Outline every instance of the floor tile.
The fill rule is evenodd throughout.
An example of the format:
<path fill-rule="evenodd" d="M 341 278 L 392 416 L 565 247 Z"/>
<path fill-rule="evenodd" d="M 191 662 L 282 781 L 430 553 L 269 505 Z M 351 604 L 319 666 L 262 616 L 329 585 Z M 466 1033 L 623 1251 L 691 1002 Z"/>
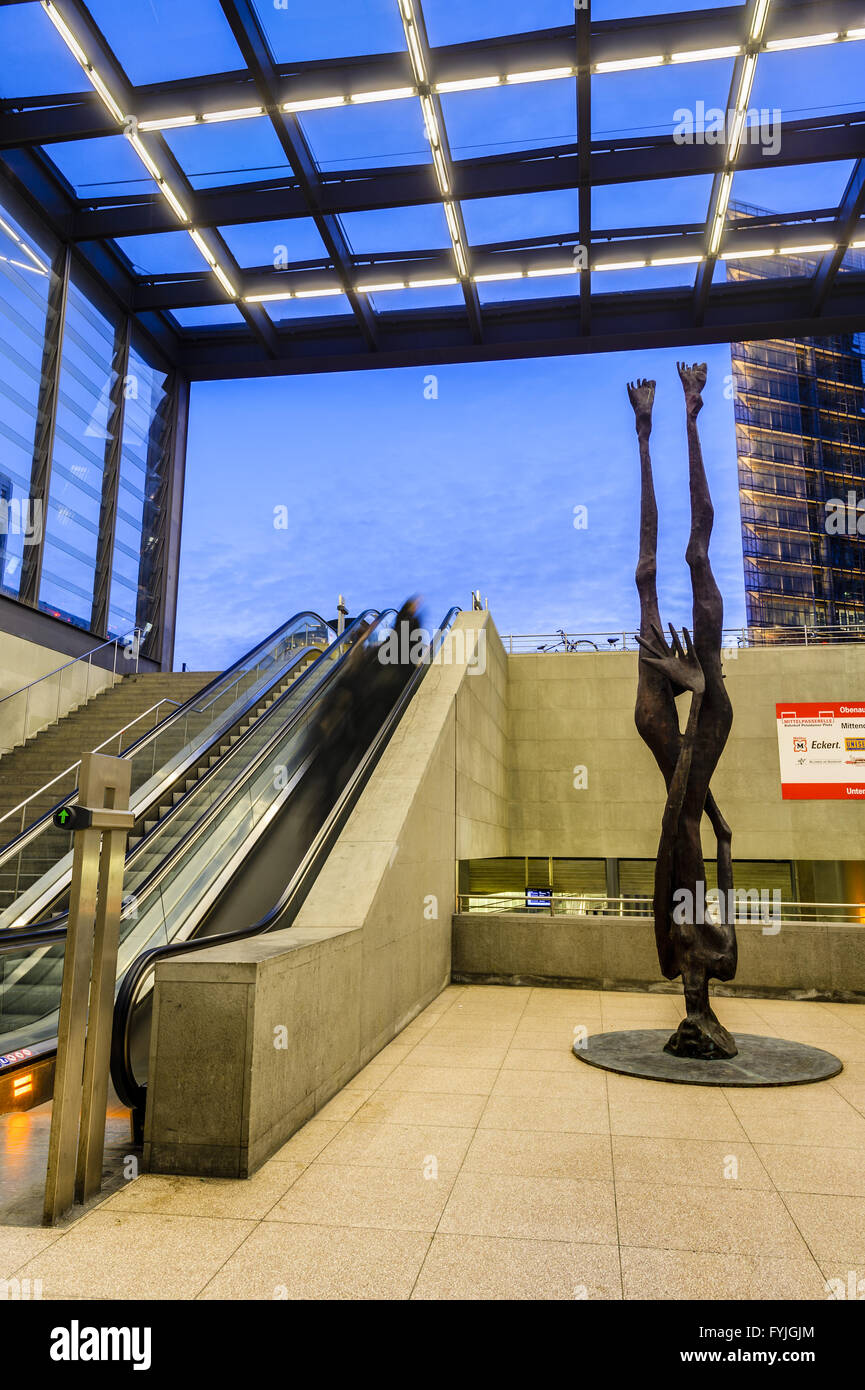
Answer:
<path fill-rule="evenodd" d="M 816 1259 L 820 1261 L 839 1259 L 860 1263 L 865 1262 L 865 1197 L 828 1194 L 806 1194 L 784 1192 L 783 1200 Z"/>
<path fill-rule="evenodd" d="M 865 1150 L 852 1147 L 771 1144 L 757 1146 L 757 1153 L 778 1190 L 789 1192 L 834 1194 L 865 1197 Z"/>
<path fill-rule="evenodd" d="M 303 1163 L 282 1162 L 265 1165 L 248 1180 L 220 1179 L 144 1174 L 137 1180 L 128 1184 L 104 1203 L 102 1211 L 148 1212 L 153 1214 L 261 1220 L 306 1168 Z"/>
<path fill-rule="evenodd" d="M 494 1068 L 438 1067 L 415 1065 L 413 1061 L 402 1064 L 391 1073 L 381 1086 L 382 1094 L 395 1091 L 408 1093 L 412 1092 L 471 1095 L 489 1095 L 495 1082 L 498 1071 Z"/>
<path fill-rule="evenodd" d="M 613 1245 L 597 1245 L 552 1241 L 492 1238 L 439 1234 L 434 1237 L 412 1296 L 413 1300 L 529 1300 L 620 1299 L 621 1295 L 618 1249 Z"/>
<path fill-rule="evenodd" d="M 554 1178 L 504 1174 L 495 1177 L 463 1170 L 455 1183 L 439 1226 L 439 1232 L 469 1235 L 496 1236 L 602 1244 L 616 1244 L 616 1219 L 613 1183 L 598 1180 Z"/>
<path fill-rule="evenodd" d="M 443 1168 L 457 1169 L 463 1161 L 475 1130 L 467 1127 L 424 1125 L 403 1125 L 363 1121 L 355 1118 L 346 1125 L 329 1145 L 323 1156 L 323 1162 L 371 1167 L 402 1168 L 422 1170 L 432 1157 Z"/>
<path fill-rule="evenodd" d="M 102 1208 L 83 1218 L 67 1233 L 28 1262 L 18 1274 L 42 1278 L 44 1299 L 74 1297 L 85 1293 L 88 1297 L 104 1299 L 193 1299 L 255 1227 L 254 1221 L 110 1211 Z"/>
<path fill-rule="evenodd" d="M 587 1178 L 612 1180 L 613 1172 L 609 1137 L 605 1134 L 495 1129 L 479 1129 L 475 1133 L 463 1164 L 463 1172 L 470 1172 L 547 1177 Z"/>
<path fill-rule="evenodd" d="M 605 1134 L 609 1132 L 609 1122 L 606 1102 L 595 1098 L 572 1099 L 553 1097 L 491 1096 L 485 1108 L 478 1127 L 485 1129 L 497 1129 Z"/>
<path fill-rule="evenodd" d="M 745 1141 L 712 1141 L 701 1139 L 667 1138 L 614 1135 L 612 1139 L 613 1164 L 617 1182 L 634 1181 L 648 1184 L 746 1188 L 772 1191 L 772 1181 L 752 1146 Z"/>
<path fill-rule="evenodd" d="M 780 1195 L 770 1192 L 717 1187 L 679 1186 L 663 1187 L 646 1183 L 616 1180 L 616 1196 L 621 1246 L 710 1251 L 729 1254 L 757 1254 L 772 1256 L 806 1253 L 804 1243 Z"/>
<path fill-rule="evenodd" d="M 628 1300 L 817 1300 L 825 1298 L 825 1280 L 815 1262 L 806 1254 L 778 1257 L 660 1249 L 634 1249 L 623 1246 L 621 1256 L 624 1297 Z M 699 1351 L 710 1344 L 701 1342 L 692 1348 Z M 727 1344 L 718 1342 L 713 1348 Z"/>
<path fill-rule="evenodd" d="M 209 1300 L 231 1299 L 346 1300 L 404 1300 L 409 1297 L 430 1242 L 429 1235 L 413 1232 L 267 1222 L 261 1224 L 210 1281 L 199 1297 Z"/>
<path fill-rule="evenodd" d="M 486 1096 L 471 1094 L 466 1095 L 419 1092 L 391 1092 L 380 1091 L 357 1112 L 357 1120 L 406 1125 L 422 1125 L 427 1124 L 463 1127 L 475 1127 L 486 1105 Z"/>
<path fill-rule="evenodd" d="M 439 1170 L 437 1176 L 427 1177 L 425 1171 L 325 1163 L 319 1160 L 312 1164 L 267 1215 L 266 1221 L 285 1221 L 317 1225 L 374 1227 L 393 1230 L 434 1231 L 445 1205 L 455 1177 L 453 1170 Z"/>

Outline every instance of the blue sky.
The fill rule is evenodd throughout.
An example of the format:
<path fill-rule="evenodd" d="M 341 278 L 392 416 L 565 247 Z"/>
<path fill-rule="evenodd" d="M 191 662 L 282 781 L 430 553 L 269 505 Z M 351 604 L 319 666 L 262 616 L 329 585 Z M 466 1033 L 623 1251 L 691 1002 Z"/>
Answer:
<path fill-rule="evenodd" d="M 339 591 L 346 594 L 351 610 L 399 604 L 413 590 L 424 594 L 433 623 L 453 604 L 469 605 L 472 588 L 481 588 L 501 632 L 633 628 L 637 614 L 634 584 L 639 510 L 639 457 L 626 383 L 639 375 L 658 379 L 652 446 L 660 514 L 660 590 L 665 621 L 690 622 L 690 590 L 684 556 L 689 524 L 683 397 L 675 366 L 678 357 L 709 362 L 709 375 L 700 422 L 716 517 L 712 554 L 731 627 L 744 624 L 742 557 L 732 403 L 727 397 L 730 348 L 712 347 L 683 354 L 672 350 L 198 384 L 192 390 L 176 662 L 203 669 L 220 668 L 293 612 L 310 606 L 332 616 Z M 573 524 L 575 505 L 588 507 L 588 527 L 577 531 Z M 288 529 L 274 529 L 274 508 L 288 506 Z M 426 399 L 429 375 L 437 377 L 438 399 Z"/>

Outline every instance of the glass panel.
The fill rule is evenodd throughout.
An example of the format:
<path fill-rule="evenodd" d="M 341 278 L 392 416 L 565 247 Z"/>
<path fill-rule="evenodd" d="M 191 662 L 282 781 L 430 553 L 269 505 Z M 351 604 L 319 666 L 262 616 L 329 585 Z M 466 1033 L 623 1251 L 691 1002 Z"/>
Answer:
<path fill-rule="evenodd" d="M 794 212 L 815 209 L 837 208 L 842 198 L 854 165 L 851 160 L 803 166 L 771 167 L 737 171 L 733 180 L 731 201 L 760 207 L 773 212 Z M 808 234 L 802 236 L 802 242 L 808 242 Z"/>
<path fill-rule="evenodd" d="M 471 4 L 462 0 L 423 0 L 423 10 L 430 43 L 435 46 L 475 41 L 490 37 L 524 33 L 530 30 L 570 26 L 574 23 L 574 0 L 533 0 L 529 7 L 524 0 L 472 0 Z"/>
<path fill-rule="evenodd" d="M 241 268 L 262 267 L 272 265 L 277 268 L 297 262 L 327 260 L 327 250 L 311 216 L 296 219 L 224 226 L 218 230 Z"/>
<path fill-rule="evenodd" d="M 81 68 L 39 4 L 12 4 L 0 8 L 0 51 L 3 55 L 3 65 L 0 74 L 0 97 L 39 96 L 81 91 L 90 88 Z"/>
<path fill-rule="evenodd" d="M 30 504 L 31 474 L 51 276 L 46 253 L 26 236 L 4 207 L 0 206 L 0 590 L 13 597 L 18 596 L 25 545 L 39 538 L 39 521 Z"/>
<path fill-rule="evenodd" d="M 89 628 L 91 622 L 105 453 L 111 438 L 108 429 L 111 390 L 116 378 L 114 328 L 72 283 L 69 287 L 59 379 L 59 395 L 46 520 L 46 533 L 39 606 L 64 620 Z"/>
<path fill-rule="evenodd" d="M 528 239 L 545 235 L 564 235 L 576 231 L 579 225 L 578 194 L 576 188 L 463 201 L 462 210 L 470 243 L 474 246 L 524 238 Z"/>
<path fill-rule="evenodd" d="M 278 323 L 287 320 L 300 320 L 352 314 L 351 306 L 346 296 L 338 294 L 319 298 L 282 300 L 265 302 L 262 306 L 273 322 Z"/>
<path fill-rule="evenodd" d="M 129 260 L 135 273 L 144 276 L 191 272 L 201 272 L 204 266 L 201 254 L 186 232 L 178 230 L 161 233 L 117 238 L 115 243 Z"/>
<path fill-rule="evenodd" d="M 751 103 L 755 107 L 777 112 L 778 119 L 797 120 L 814 115 L 861 109 L 863 92 L 863 66 L 865 62 L 865 45 L 858 41 L 797 50 L 766 53 L 761 56 L 757 66 Z M 817 16 L 798 32 L 813 33 L 836 30 L 838 26 L 827 17 L 818 23 Z"/>
<path fill-rule="evenodd" d="M 234 40 L 231 29 L 217 0 L 149 0 L 134 6 L 134 14 L 115 0 L 88 0 L 88 7 L 133 84 L 142 85 L 204 74 L 238 70 L 244 66 L 242 56 Z"/>
<path fill-rule="evenodd" d="M 416 97 L 308 112 L 302 115 L 301 124 L 318 166 L 324 169 L 424 164 L 433 162 L 430 147 L 425 135 L 421 103 Z"/>
<path fill-rule="evenodd" d="M 419 310 L 447 306 L 464 306 L 465 300 L 462 291 L 458 285 L 452 286 L 434 286 L 382 292 L 368 296 L 376 311 Z"/>
<path fill-rule="evenodd" d="M 397 0 L 367 0 L 361 5 L 354 0 L 275 0 L 256 0 L 256 10 L 278 64 L 290 64 L 317 59 L 403 51 L 406 45 Z"/>
<path fill-rule="evenodd" d="M 731 58 L 642 69 L 598 73 L 592 77 L 592 134 L 594 139 L 625 135 L 671 134 L 682 119 L 682 112 L 693 113 L 699 128 L 699 113 L 713 109 L 726 110 L 734 64 Z M 684 41 L 678 47 L 687 50 L 688 44 Z"/>
<path fill-rule="evenodd" d="M 153 560 L 157 546 L 162 516 L 161 488 L 166 461 L 164 454 L 167 417 L 170 404 L 165 393 L 166 375 L 152 368 L 133 349 L 130 356 L 125 388 L 124 428 L 121 453 L 117 517 L 109 612 L 109 635 L 121 635 L 136 625 L 143 627 L 153 618 L 154 588 Z"/>
<path fill-rule="evenodd" d="M 442 107 L 451 151 L 455 159 L 470 159 L 498 153 L 572 143 L 576 140 L 576 92 L 573 78 L 448 94 L 442 96 Z"/>
<path fill-rule="evenodd" d="M 376 209 L 342 215 L 340 220 L 354 252 L 360 256 L 382 252 L 393 252 L 446 249 L 451 243 L 442 203 L 431 203 L 412 207 Z"/>
<path fill-rule="evenodd" d="M 98 138 L 53 143 L 43 150 L 44 156 L 54 163 L 73 188 L 76 196 L 83 198 L 109 196 L 117 193 L 130 194 L 153 193 L 157 188 L 127 139 L 122 135 L 112 135 Z"/>
<path fill-rule="evenodd" d="M 712 186 L 711 176 L 706 175 L 595 187 L 592 193 L 592 222 L 595 229 L 612 230 L 618 228 L 685 225 L 705 222 Z M 623 249 L 622 259 L 627 259 Z"/>
<path fill-rule="evenodd" d="M 261 117 L 228 122 L 208 123 L 165 131 L 164 137 L 193 187 L 199 189 L 239 184 L 291 173 L 285 155 L 269 118 Z"/>
<path fill-rule="evenodd" d="M 198 329 L 225 324 L 244 324 L 244 318 L 235 304 L 226 302 L 225 304 L 171 310 L 171 316 L 182 329 Z"/>

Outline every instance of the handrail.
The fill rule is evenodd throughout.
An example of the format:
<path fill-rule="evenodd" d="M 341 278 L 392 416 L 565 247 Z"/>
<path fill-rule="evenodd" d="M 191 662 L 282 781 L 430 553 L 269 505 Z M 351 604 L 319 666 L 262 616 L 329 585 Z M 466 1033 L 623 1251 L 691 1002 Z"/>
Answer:
<path fill-rule="evenodd" d="M 138 901 L 163 876 L 170 864 L 198 832 L 210 822 L 230 791 L 230 786 L 213 802 L 172 848 L 165 863 L 157 865 L 135 890 Z M 45 939 L 54 939 L 57 931 L 64 935 L 66 928 L 60 925 L 67 920 L 67 914 L 62 912 L 38 925 L 20 928 L 11 926 L 0 931 L 0 946 L 10 932 L 33 931 L 36 940 L 43 940 L 39 932 L 45 932 Z M 153 837 L 179 809 L 184 804 L 182 800 L 169 809 L 165 816 L 144 836 L 127 856 L 127 864 L 149 848 Z M 375 624 L 383 616 L 373 610 L 367 610 L 353 621 L 337 641 L 321 653 L 322 657 L 335 646 L 347 641 L 364 623 Z M 294 684 L 279 697 L 268 713 L 272 715 L 283 701 L 296 694 L 298 686 L 317 665 L 316 661 L 311 663 Z M 276 738 L 281 738 L 304 716 L 304 705 L 302 701 L 287 723 L 273 735 L 265 746 L 265 752 Z M 255 733 L 257 726 L 253 724 L 224 756 L 235 755 Z M 193 790 L 205 784 L 221 765 L 221 760 L 214 767 L 207 769 Z M 255 765 L 261 761 L 262 753 Z"/>
<path fill-rule="evenodd" d="M 778 645 L 789 646 L 865 641 L 865 623 L 825 625 L 806 624 L 794 626 L 727 628 L 722 633 L 722 652 L 733 654 L 739 649 Z M 596 650 L 626 651 L 635 652 L 639 650 L 634 629 L 621 628 L 617 630 L 585 631 L 559 629 L 552 633 L 503 634 L 501 640 L 508 654 L 524 654 L 556 651 L 577 652 L 579 643 L 588 643 Z"/>
<path fill-rule="evenodd" d="M 555 892 L 539 887 L 493 892 L 463 892 L 458 895 L 458 912 L 473 915 L 481 915 L 499 912 L 554 916 L 559 915 L 582 916 L 653 917 L 653 900 L 650 895 L 626 894 L 611 896 L 579 891 Z M 793 924 L 824 921 L 844 925 L 865 925 L 865 903 L 831 903 L 778 900 L 760 894 L 760 890 L 751 890 L 757 901 L 741 888 L 735 901 L 737 922 Z M 535 894 L 535 901 L 529 901 L 529 894 Z"/>
<path fill-rule="evenodd" d="M 89 662 L 91 657 L 97 652 L 110 645 L 115 645 L 120 642 L 125 642 L 130 636 L 134 638 L 140 636 L 142 629 L 136 627 L 125 634 L 109 639 L 79 656 L 74 658 L 15 691 L 0 697 L 0 703 L 24 693 L 45 680 L 85 660 Z M 139 651 L 139 645 L 136 644 L 135 656 L 136 660 L 136 673 L 138 669 Z"/>
<path fill-rule="evenodd" d="M 111 1077 L 119 1098 L 140 1116 L 147 1087 L 137 1082 L 132 1069 L 130 1050 L 130 1023 L 139 987 L 158 959 L 263 934 L 288 917 L 293 921 L 307 895 L 320 868 L 370 777 L 392 733 L 432 662 L 427 660 L 420 663 L 412 673 L 375 738 L 351 776 L 278 901 L 263 917 L 250 926 L 236 931 L 163 944 L 141 953 L 127 970 L 116 997 L 111 1048 Z M 437 652 L 460 610 L 455 606 L 448 613 L 434 635 L 429 651 L 435 646 Z"/>
<path fill-rule="evenodd" d="M 159 701 L 137 716 L 127 724 L 116 730 L 101 743 L 89 751 L 98 752 L 116 739 L 119 738 L 136 724 L 166 703 L 179 708 L 181 702 L 168 697 L 162 697 Z M 53 785 L 81 766 L 81 758 L 26 798 L 16 806 L 0 816 L 0 826 L 7 819 L 49 790 Z"/>
<path fill-rule="evenodd" d="M 207 831 L 208 827 L 218 818 L 224 806 L 236 789 L 236 782 L 224 788 L 174 846 L 164 860 L 155 867 L 136 889 L 136 898 L 139 906 L 143 897 L 154 888 L 169 870 L 176 859 L 187 847 Z M 241 775 L 246 781 L 267 760 L 275 743 L 282 741 L 299 725 L 307 713 L 305 701 L 301 701 L 286 722 L 275 729 L 251 762 L 244 767 Z M 367 632 L 360 635 L 360 641 L 372 631 L 384 615 L 368 609 L 355 619 L 328 651 L 345 642 L 351 637 L 351 648 L 357 642 L 361 627 L 368 623 Z M 150 840 L 177 810 L 177 806 L 169 809 L 165 817 L 142 838 L 131 854 L 131 858 L 149 848 Z M 296 694 L 298 687 L 318 663 L 313 663 L 300 676 L 297 683 L 283 693 L 268 712 L 270 718 L 277 714 L 281 704 Z M 225 756 L 236 756 L 257 731 L 257 726 L 251 726 Z M 202 787 L 216 772 L 221 763 L 207 770 L 197 785 Z M 336 663 L 330 678 L 338 672 L 350 649 L 349 645 Z"/>
<path fill-rule="evenodd" d="M 122 755 L 127 760 L 133 755 L 138 753 L 157 737 L 162 737 L 175 721 L 179 721 L 190 713 L 202 713 L 213 701 L 198 708 L 196 702 L 213 690 L 235 671 L 239 672 L 237 679 L 225 689 L 231 690 L 242 677 L 244 664 L 261 651 L 266 651 L 279 634 L 305 618 L 312 619 L 324 628 L 328 628 L 327 622 L 318 614 L 310 610 L 301 610 L 274 630 L 271 634 L 251 649 L 176 708 L 174 712 L 131 744 Z M 74 803 L 77 791 L 73 790 L 70 794 L 0 849 L 0 865 L 16 854 L 52 820 L 53 812 L 61 806 Z"/>

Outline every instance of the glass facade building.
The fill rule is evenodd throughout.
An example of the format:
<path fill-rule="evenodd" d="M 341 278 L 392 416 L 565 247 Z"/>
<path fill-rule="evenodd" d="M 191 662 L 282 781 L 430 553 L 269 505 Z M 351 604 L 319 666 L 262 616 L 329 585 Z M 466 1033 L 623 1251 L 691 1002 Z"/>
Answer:
<path fill-rule="evenodd" d="M 171 487 L 177 458 L 176 422 L 181 384 L 125 313 L 78 267 L 70 253 L 40 233 L 0 196 L 0 594 L 102 638 L 122 637 L 139 627 L 144 633 L 141 654 L 163 663 L 170 655 L 174 602 L 166 562 L 166 538 L 171 522 Z"/>
<path fill-rule="evenodd" d="M 828 337 L 737 343 L 731 347 L 748 628 L 811 626 L 838 628 L 865 624 L 865 337 L 848 334 Z M 765 256 L 727 264 L 727 277 L 734 280 L 813 276 L 820 257 L 812 255 L 799 257 Z M 840 272 L 865 269 L 865 256 L 850 251 Z M 741 217 L 761 210 L 738 208 Z"/>

